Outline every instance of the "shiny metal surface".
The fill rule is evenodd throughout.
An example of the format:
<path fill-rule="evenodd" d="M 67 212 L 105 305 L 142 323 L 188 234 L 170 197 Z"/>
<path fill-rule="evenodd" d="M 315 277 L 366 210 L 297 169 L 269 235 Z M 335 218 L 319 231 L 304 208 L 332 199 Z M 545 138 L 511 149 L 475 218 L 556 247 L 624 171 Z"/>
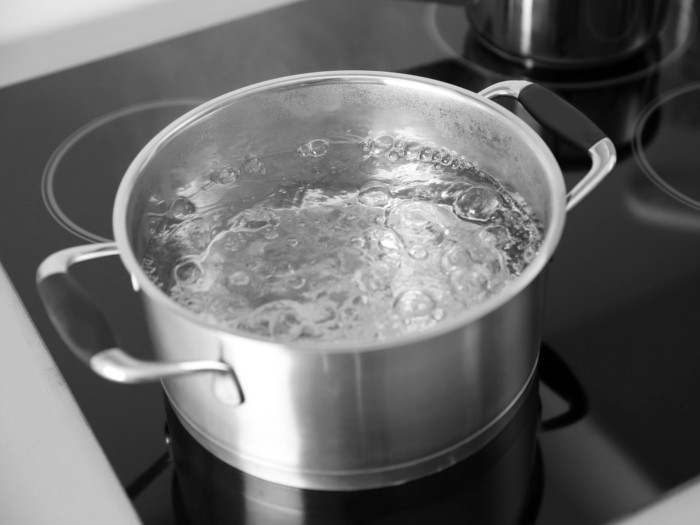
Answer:
<path fill-rule="evenodd" d="M 206 449 L 241 470 L 270 481 L 311 489 L 355 490 L 396 484 L 448 468 L 485 444 L 507 424 L 533 377 L 538 360 L 544 291 L 544 272 L 563 231 L 567 196 L 560 167 L 540 137 L 520 119 L 483 96 L 444 83 L 402 74 L 349 71 L 308 74 L 268 81 L 224 95 L 193 110 L 163 130 L 134 159 L 119 187 L 112 219 L 120 256 L 142 298 L 157 358 L 164 362 L 224 362 L 235 374 L 197 374 L 163 378 L 164 388 L 179 419 Z M 295 146 L 336 127 L 368 130 L 408 130 L 451 149 L 468 152 L 471 161 L 523 195 L 541 219 L 545 234 L 541 249 L 527 268 L 502 292 L 422 333 L 369 344 L 301 342 L 282 343 L 217 328 L 174 302 L 144 274 L 139 260 L 149 240 L 147 204 L 155 192 L 162 198 L 176 198 L 178 187 L 209 175 L 209 159 L 240 137 L 270 152 Z M 266 195 L 280 182 L 271 181 L 256 194 L 241 195 L 247 200 Z M 236 384 L 221 379 L 236 378 Z M 246 400 L 238 405 L 241 392 Z"/>
<path fill-rule="evenodd" d="M 466 0 L 466 11 L 469 22 L 484 44 L 500 55 L 534 66 L 557 67 L 566 69 L 594 66 L 623 59 L 641 50 L 655 38 L 664 22 L 670 0 L 570 0 L 565 2 L 554 0 Z"/>
<path fill-rule="evenodd" d="M 616 152 L 611 139 L 605 138 L 594 144 L 589 150 L 589 155 L 592 161 L 592 165 L 587 174 L 567 193 L 567 211 L 571 210 L 575 206 L 591 191 L 597 186 L 612 169 L 616 161 Z"/>
<path fill-rule="evenodd" d="M 105 378 L 116 382 L 127 383 L 138 383 L 161 380 L 167 378 L 201 372 L 217 372 L 228 374 L 232 372 L 229 366 L 222 362 L 210 360 L 206 361 L 156 362 L 137 359 L 130 356 L 118 348 L 111 348 L 97 354 L 91 358 L 89 364 L 92 370 Z"/>
<path fill-rule="evenodd" d="M 516 99 L 520 93 L 527 87 L 533 83 L 526 80 L 511 80 L 496 83 L 480 91 L 479 95 L 489 99 L 495 98 L 499 96 L 508 96 Z"/>
<path fill-rule="evenodd" d="M 123 383 L 139 383 L 155 381 L 170 377 L 201 372 L 211 372 L 224 373 L 235 386 L 230 391 L 239 393 L 237 397 L 242 402 L 243 397 L 239 387 L 235 382 L 235 376 L 231 368 L 222 361 L 208 360 L 173 362 L 156 362 L 133 358 L 118 348 L 93 348 L 94 353 L 87 358 L 90 368 L 99 375 L 112 381 Z M 68 248 L 52 254 L 43 261 L 37 272 L 37 280 L 40 284 L 51 276 L 60 275 L 66 276 L 73 265 L 99 258 L 119 254 L 116 243 L 98 243 Z M 72 337 L 77 337 L 75 326 L 68 330 Z"/>
<path fill-rule="evenodd" d="M 156 350 L 166 360 L 223 358 L 235 370 L 247 401 L 234 409 L 214 400 L 212 378 L 201 375 L 164 380 L 165 390 L 180 420 L 203 446 L 223 460 L 260 478 L 303 488 L 347 490 L 391 485 L 439 471 L 459 461 L 490 440 L 509 419 L 536 367 L 539 347 L 544 268 L 560 236 L 564 221 L 565 191 L 558 165 L 537 135 L 518 118 L 485 98 L 450 85 L 405 75 L 362 72 L 335 72 L 296 76 L 270 81 L 229 94 L 200 107 L 160 134 L 133 163 L 123 182 L 115 205 L 114 226 L 124 263 L 140 284 Z M 380 343 L 323 345 L 314 342 L 282 344 L 216 329 L 173 303 L 143 275 L 138 260 L 140 249 L 147 241 L 139 212 L 153 187 L 162 187 L 162 173 L 176 169 L 183 148 L 190 150 L 194 138 L 209 149 L 244 132 L 248 142 L 273 151 L 308 141 L 334 126 L 371 130 L 408 130 L 449 148 L 470 152 L 470 159 L 522 192 L 544 220 L 546 236 L 542 252 L 509 291 L 423 334 Z"/>
<path fill-rule="evenodd" d="M 149 318 L 160 351 L 177 359 L 196 350 L 212 357 L 223 346 L 225 359 L 236 371 L 247 400 L 240 407 L 227 408 L 212 398 L 212 379 L 202 375 L 164 380 L 165 391 L 182 423 L 198 441 L 219 458 L 254 476 L 288 485 L 316 489 L 344 490 L 392 485 L 442 470 L 467 457 L 493 438 L 510 419 L 534 373 L 538 356 L 543 285 L 540 278 L 511 301 L 480 321 L 426 340 L 369 351 L 347 349 L 340 352 L 294 348 L 225 334 L 193 332 L 166 309 L 148 306 Z"/>

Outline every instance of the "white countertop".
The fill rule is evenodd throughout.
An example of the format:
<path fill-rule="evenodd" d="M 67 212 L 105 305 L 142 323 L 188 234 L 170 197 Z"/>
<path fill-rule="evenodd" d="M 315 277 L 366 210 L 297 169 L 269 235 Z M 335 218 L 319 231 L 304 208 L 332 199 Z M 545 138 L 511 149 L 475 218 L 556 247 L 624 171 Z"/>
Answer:
<path fill-rule="evenodd" d="M 139 521 L 104 454 L 95 439 L 55 363 L 46 350 L 6 274 L 0 265 L 0 335 L 2 339 L 0 366 L 0 502 L 0 523 L 36 525 L 51 524 L 113 524 L 128 525 Z"/>

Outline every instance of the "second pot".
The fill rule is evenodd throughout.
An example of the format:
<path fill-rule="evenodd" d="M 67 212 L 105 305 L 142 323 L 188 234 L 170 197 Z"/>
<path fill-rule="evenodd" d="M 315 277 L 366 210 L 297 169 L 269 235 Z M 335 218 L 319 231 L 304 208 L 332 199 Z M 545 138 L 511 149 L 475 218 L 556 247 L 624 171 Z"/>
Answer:
<path fill-rule="evenodd" d="M 466 14 L 472 28 L 484 44 L 496 53 L 527 65 L 568 69 L 598 66 L 627 58 L 643 49 L 657 37 L 665 21 L 671 0 L 566 0 L 466 0 Z"/>

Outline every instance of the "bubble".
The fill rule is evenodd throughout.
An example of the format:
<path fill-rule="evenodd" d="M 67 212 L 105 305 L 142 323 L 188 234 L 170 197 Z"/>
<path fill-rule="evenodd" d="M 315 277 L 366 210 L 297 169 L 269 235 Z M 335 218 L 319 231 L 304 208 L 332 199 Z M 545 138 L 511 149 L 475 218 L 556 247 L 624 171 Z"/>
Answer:
<path fill-rule="evenodd" d="M 389 224 L 392 226 L 414 228 L 424 228 L 429 226 L 433 218 L 434 212 L 431 204 L 419 202 L 405 202 L 400 204 L 394 209 L 389 217 Z"/>
<path fill-rule="evenodd" d="M 509 276 L 505 258 L 503 252 L 490 243 L 484 240 L 484 230 L 479 230 L 463 236 L 454 245 L 443 251 L 440 261 L 441 270 L 449 275 L 450 279 L 454 279 L 453 287 L 461 287 L 461 292 L 466 293 L 474 292 L 477 296 L 481 296 L 482 289 L 490 292 L 499 287 Z M 490 238 L 490 233 L 485 235 Z"/>
<path fill-rule="evenodd" d="M 457 171 L 473 167 L 473 165 L 466 160 L 464 156 L 454 156 L 450 166 L 453 170 Z"/>
<path fill-rule="evenodd" d="M 469 303 L 481 300 L 487 295 L 489 288 L 489 280 L 480 267 L 469 267 L 467 268 L 460 268 L 450 273 L 449 280 L 454 292 L 464 298 Z"/>
<path fill-rule="evenodd" d="M 490 242 L 492 242 L 494 246 L 503 249 L 509 246 L 512 241 L 511 236 L 508 230 L 509 229 L 502 225 L 494 225 L 490 226 L 484 230 L 485 233 L 491 236 Z"/>
<path fill-rule="evenodd" d="M 394 303 L 394 311 L 403 318 L 423 317 L 431 314 L 436 306 L 435 300 L 427 293 L 421 290 L 408 290 L 398 296 Z"/>
<path fill-rule="evenodd" d="M 415 245 L 408 248 L 408 252 L 409 256 L 416 260 L 423 260 L 427 258 L 429 254 L 425 247 L 419 245 Z"/>
<path fill-rule="evenodd" d="M 188 198 L 184 197 L 179 197 L 173 201 L 169 209 L 170 215 L 178 219 L 182 220 L 192 217 L 196 212 L 196 206 Z"/>
<path fill-rule="evenodd" d="M 501 204 L 501 200 L 498 194 L 494 189 L 483 186 L 472 186 L 461 193 L 455 200 L 453 207 L 455 214 L 462 219 L 470 221 L 483 222 L 488 221 L 494 212 L 500 208 Z"/>
<path fill-rule="evenodd" d="M 177 283 L 185 285 L 193 283 L 199 279 L 203 273 L 199 264 L 193 261 L 186 261 L 178 264 L 173 270 L 174 277 Z"/>
<path fill-rule="evenodd" d="M 396 139 L 393 144 L 392 148 L 389 152 L 387 156 L 391 162 L 396 162 L 404 158 L 405 155 L 406 141 L 402 139 Z"/>
<path fill-rule="evenodd" d="M 441 269 L 446 273 L 451 273 L 462 268 L 466 268 L 472 265 L 474 262 L 468 250 L 462 246 L 456 245 L 444 251 L 441 257 L 440 262 Z"/>
<path fill-rule="evenodd" d="M 469 255 L 473 261 L 483 267 L 490 279 L 494 280 L 499 279 L 501 274 L 505 271 L 505 263 L 503 253 L 484 243 L 474 243 L 469 246 Z"/>
<path fill-rule="evenodd" d="M 428 162 L 432 161 L 433 155 L 433 148 L 430 146 L 423 146 L 420 150 L 419 156 L 419 160 L 423 162 Z"/>
<path fill-rule="evenodd" d="M 176 301 L 182 306 L 194 313 L 200 314 L 206 310 L 208 302 L 208 300 L 200 294 L 195 295 L 188 295 L 180 297 L 175 297 Z"/>
<path fill-rule="evenodd" d="M 387 184 L 374 181 L 370 181 L 361 187 L 358 193 L 358 201 L 366 206 L 379 207 L 386 207 L 389 203 L 391 198 L 390 195 L 390 190 Z"/>
<path fill-rule="evenodd" d="M 403 158 L 407 161 L 414 161 L 419 159 L 420 151 L 422 146 L 419 142 L 411 141 L 406 141 L 403 147 Z"/>
<path fill-rule="evenodd" d="M 289 247 L 293 248 L 298 246 L 300 241 L 297 237 L 288 237 L 285 241 L 286 245 Z"/>
<path fill-rule="evenodd" d="M 374 138 L 369 142 L 368 147 L 368 151 L 370 155 L 374 156 L 378 156 L 386 154 L 392 147 L 394 143 L 393 137 L 386 135 L 382 135 Z"/>
<path fill-rule="evenodd" d="M 321 157 L 325 155 L 329 151 L 330 141 L 323 139 L 314 139 L 302 145 L 297 148 L 297 152 L 304 157 Z"/>
<path fill-rule="evenodd" d="M 446 150 L 442 150 L 441 154 L 440 163 L 444 166 L 451 166 L 452 162 L 453 162 L 454 154 Z"/>
<path fill-rule="evenodd" d="M 266 170 L 263 162 L 259 156 L 251 154 L 245 156 L 243 162 L 241 166 L 242 171 L 252 174 L 265 174 Z"/>
<path fill-rule="evenodd" d="M 278 300 L 262 305 L 251 313 L 242 323 L 248 330 L 261 335 L 265 335 L 281 341 L 289 342 L 298 339 L 304 329 L 304 321 L 302 316 L 300 315 L 298 303 L 288 300 Z"/>
<path fill-rule="evenodd" d="M 432 203 L 419 201 L 407 201 L 401 203 L 392 210 L 387 218 L 387 225 L 395 231 L 409 244 L 416 243 L 438 245 L 444 240 L 449 230 L 451 220 L 447 211 Z"/>

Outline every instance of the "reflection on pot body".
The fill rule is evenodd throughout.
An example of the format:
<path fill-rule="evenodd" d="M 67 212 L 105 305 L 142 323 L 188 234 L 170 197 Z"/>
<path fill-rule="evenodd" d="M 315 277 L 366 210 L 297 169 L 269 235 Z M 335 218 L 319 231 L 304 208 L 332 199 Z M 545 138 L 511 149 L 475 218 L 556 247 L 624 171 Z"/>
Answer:
<path fill-rule="evenodd" d="M 443 525 L 474 523 L 498 525 L 528 524 L 534 521 L 542 495 L 542 467 L 536 441 L 539 418 L 539 400 L 537 381 L 533 382 L 523 397 L 523 402 L 507 425 L 494 439 L 465 461 L 436 475 L 396 487 L 352 492 L 309 491 L 267 482 L 249 475 L 228 465 L 210 454 L 194 440 L 179 422 L 172 409 L 166 403 L 171 453 L 175 469 L 173 498 L 184 525 L 238 523 L 242 525 L 317 525 L 342 524 L 353 518 L 364 523 L 411 524 L 439 523 Z"/>
<path fill-rule="evenodd" d="M 48 258 L 39 269 L 39 290 L 59 331 L 72 349 L 107 377 L 126 382 L 160 378 L 179 421 L 203 447 L 219 458 L 249 474 L 278 483 L 309 489 L 357 490 L 398 484 L 448 468 L 483 447 L 509 423 L 533 377 L 538 359 L 545 270 L 562 234 L 565 214 L 602 180 L 615 164 L 615 151 L 609 139 L 571 106 L 539 86 L 520 81 L 499 83 L 477 94 L 447 84 L 402 74 L 366 72 L 336 72 L 301 75 L 270 81 L 236 91 L 198 107 L 158 134 L 134 160 L 120 185 L 113 213 L 116 244 L 70 249 Z M 409 129 L 470 157 L 478 166 L 521 194 L 541 220 L 544 236 L 540 251 L 522 273 L 500 293 L 424 332 L 377 343 L 364 344 L 280 343 L 225 331 L 208 324 L 167 297 L 142 271 L 141 258 L 149 241 L 149 219 L 144 212 L 154 194 L 166 201 L 176 199 L 175 189 L 210 173 L 212 156 L 225 159 L 233 153 L 227 149 L 240 138 L 267 151 L 286 151 L 338 127 L 371 130 Z M 103 333 L 107 325 L 66 274 L 71 264 L 118 251 L 143 302 L 159 362 L 145 363 L 131 359 L 113 347 L 114 336 Z M 593 167 L 567 195 L 560 168 L 549 149 L 529 126 L 490 99 L 497 96 L 516 97 L 541 121 L 588 151 Z M 260 192 L 263 196 L 274 182 L 261 179 Z M 564 114 L 565 127 L 554 117 Z M 255 193 L 239 197 L 255 201 Z"/>
<path fill-rule="evenodd" d="M 537 278 L 532 284 L 500 308 L 472 324 L 432 337 L 376 350 L 315 351 L 255 341 L 230 334 L 196 333 L 165 308 L 148 308 L 149 325 L 153 328 L 157 351 L 163 358 L 185 360 L 195 347 L 203 357 L 214 358 L 223 348 L 223 358 L 235 370 L 246 399 L 241 406 L 227 407 L 212 396 L 212 378 L 203 375 L 166 380 L 163 388 L 185 427 L 216 456 L 253 475 L 290 485 L 323 488 L 371 487 L 397 483 L 449 467 L 485 445 L 506 424 L 533 372 L 536 363 L 542 305 L 542 278 Z"/>

